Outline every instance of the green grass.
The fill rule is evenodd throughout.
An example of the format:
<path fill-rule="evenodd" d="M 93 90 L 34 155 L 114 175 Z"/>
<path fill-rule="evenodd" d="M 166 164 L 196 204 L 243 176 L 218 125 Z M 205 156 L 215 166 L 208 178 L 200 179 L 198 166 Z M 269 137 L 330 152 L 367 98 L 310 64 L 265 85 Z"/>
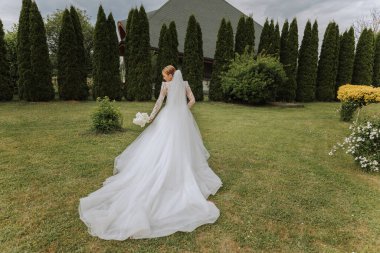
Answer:
<path fill-rule="evenodd" d="M 116 102 L 123 114 L 125 131 L 110 135 L 96 135 L 89 132 L 91 122 L 89 117 L 97 105 L 93 102 L 22 103 L 16 101 L 0 104 L 0 252 L 263 252 L 378 252 L 380 248 L 380 175 L 361 171 L 350 156 L 341 151 L 332 157 L 327 154 L 335 143 L 342 140 L 349 132 L 349 123 L 340 122 L 337 111 L 339 103 L 310 103 L 301 108 L 256 107 L 210 102 L 196 103 L 192 110 L 200 129 L 205 145 L 211 154 L 209 165 L 221 178 L 224 185 L 215 196 L 210 197 L 222 212 L 216 223 L 202 226 L 191 233 L 178 232 L 166 237 L 151 239 L 119 241 L 105 241 L 89 235 L 86 227 L 79 218 L 78 209 L 79 199 L 101 187 L 103 181 L 112 174 L 114 158 L 119 154 L 144 130 L 132 124 L 132 119 L 137 111 L 151 112 L 154 102 Z M 363 109 L 367 113 L 374 114 L 380 111 L 380 103 Z"/>

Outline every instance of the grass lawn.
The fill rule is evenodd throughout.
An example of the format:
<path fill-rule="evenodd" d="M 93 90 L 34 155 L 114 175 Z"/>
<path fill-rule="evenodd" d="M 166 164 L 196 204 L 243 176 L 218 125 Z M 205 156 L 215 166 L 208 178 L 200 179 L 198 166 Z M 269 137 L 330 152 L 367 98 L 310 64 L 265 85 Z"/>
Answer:
<path fill-rule="evenodd" d="M 337 111 L 338 103 L 307 103 L 304 108 L 253 107 L 248 106 L 209 102 L 197 102 L 192 109 L 201 131 L 204 142 L 211 155 L 209 161 L 210 167 L 222 178 L 223 186 L 216 195 L 211 197 L 222 213 L 216 223 L 202 226 L 191 233 L 178 232 L 166 237 L 151 239 L 116 241 L 101 240 L 88 234 L 87 228 L 79 218 L 78 209 L 79 199 L 101 187 L 103 181 L 112 174 L 114 159 L 144 130 L 132 124 L 132 119 L 137 111 L 150 112 L 155 102 L 116 102 L 123 114 L 125 131 L 110 135 L 96 135 L 89 132 L 91 122 L 90 117 L 96 106 L 95 102 L 71 102 L 29 103 L 15 101 L 0 104 L 0 252 L 354 252 L 380 252 L 380 175 L 362 172 L 350 156 L 341 151 L 332 157 L 327 154 L 335 143 L 342 140 L 349 132 L 349 123 L 340 122 Z M 363 109 L 370 114 L 380 112 L 380 104 Z"/>

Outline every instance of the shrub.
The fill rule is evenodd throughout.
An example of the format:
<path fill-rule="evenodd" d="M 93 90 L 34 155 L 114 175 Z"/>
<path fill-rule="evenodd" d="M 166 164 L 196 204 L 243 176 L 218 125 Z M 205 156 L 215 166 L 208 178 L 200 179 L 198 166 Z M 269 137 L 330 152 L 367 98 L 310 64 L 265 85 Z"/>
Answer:
<path fill-rule="evenodd" d="M 360 105 L 360 104 L 354 101 L 345 101 L 341 103 L 340 114 L 340 119 L 347 122 L 352 120 L 353 116 L 353 115 L 356 110 Z"/>
<path fill-rule="evenodd" d="M 366 105 L 370 103 L 376 103 L 380 102 L 380 87 L 376 88 L 372 86 L 364 85 L 357 85 L 345 84 L 347 85 L 340 86 L 338 92 L 338 96 L 337 98 L 341 101 L 355 101 L 363 105 Z"/>
<path fill-rule="evenodd" d="M 114 106 L 115 100 L 111 102 L 108 96 L 105 96 L 103 99 L 99 97 L 96 99 L 99 105 L 96 111 L 92 115 L 93 129 L 97 132 L 105 133 L 109 133 L 113 131 L 120 130 L 122 129 L 123 119 L 120 110 Z"/>
<path fill-rule="evenodd" d="M 261 104 L 274 100 L 276 96 L 277 87 L 284 83 L 287 80 L 285 72 L 282 65 L 277 58 L 263 55 L 259 55 L 256 60 L 251 53 L 246 51 L 240 55 L 236 54 L 235 60 L 231 61 L 228 71 L 221 73 L 221 79 L 223 95 L 225 101 L 253 104 Z"/>
<path fill-rule="evenodd" d="M 337 98 L 343 103 L 341 103 L 340 114 L 341 120 L 346 121 L 350 121 L 353 115 L 357 108 L 360 108 L 371 103 L 376 103 L 380 102 L 380 88 L 375 88 L 371 86 L 363 85 L 355 85 L 345 84 L 347 85 L 340 86 L 338 90 L 338 94 Z"/>
<path fill-rule="evenodd" d="M 345 149 L 347 154 L 351 154 L 358 163 L 363 170 L 368 171 L 379 172 L 380 164 L 380 119 L 373 119 L 369 121 L 359 123 L 355 122 L 350 126 L 351 134 L 347 137 L 345 139 L 343 143 L 337 143 L 330 152 L 329 155 L 333 155 L 339 147 L 340 148 Z"/>

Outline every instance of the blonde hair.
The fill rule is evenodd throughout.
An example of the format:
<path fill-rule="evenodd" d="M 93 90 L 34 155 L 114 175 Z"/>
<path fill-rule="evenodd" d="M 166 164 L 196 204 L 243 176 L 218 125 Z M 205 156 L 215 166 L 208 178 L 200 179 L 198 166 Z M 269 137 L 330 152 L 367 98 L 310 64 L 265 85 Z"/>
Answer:
<path fill-rule="evenodd" d="M 166 66 L 162 71 L 164 73 L 168 75 L 172 75 L 173 77 L 175 70 L 176 72 L 176 68 L 174 66 L 170 65 Z"/>

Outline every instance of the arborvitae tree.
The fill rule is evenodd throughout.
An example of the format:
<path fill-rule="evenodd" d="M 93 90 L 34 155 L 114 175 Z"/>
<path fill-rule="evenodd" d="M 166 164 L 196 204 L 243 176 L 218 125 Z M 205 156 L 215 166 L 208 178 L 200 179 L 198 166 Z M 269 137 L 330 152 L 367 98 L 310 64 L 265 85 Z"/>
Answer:
<path fill-rule="evenodd" d="M 202 85 L 197 88 L 199 89 L 195 92 L 199 94 L 198 97 L 198 101 L 203 101 L 204 99 L 203 88 L 204 70 L 204 61 L 203 44 L 202 31 L 199 22 L 197 22 L 197 27 L 198 45 L 199 64 L 200 77 L 201 83 Z"/>
<path fill-rule="evenodd" d="M 161 28 L 158 46 L 158 50 L 156 64 L 156 77 L 154 93 L 155 98 L 159 97 L 161 87 L 163 79 L 162 72 L 163 68 L 166 66 L 164 60 L 165 60 L 164 56 L 168 46 L 166 42 L 168 37 L 167 32 L 168 34 L 168 29 L 165 23 L 164 23 Z"/>
<path fill-rule="evenodd" d="M 336 31 L 336 44 L 337 48 L 336 63 L 334 70 L 335 79 L 337 77 L 339 64 L 339 60 L 340 44 L 340 36 L 339 27 L 337 23 L 335 27 Z M 334 94 L 334 100 L 337 101 L 338 101 L 337 95 L 338 87 L 341 85 L 336 82 L 335 81 Z"/>
<path fill-rule="evenodd" d="M 269 53 L 268 52 L 269 46 L 271 42 L 271 30 L 268 18 L 267 18 L 264 24 L 262 32 L 260 37 L 260 41 L 258 47 L 258 54 L 264 53 L 265 54 Z"/>
<path fill-rule="evenodd" d="M 17 38 L 17 58 L 19 78 L 18 83 L 18 94 L 20 100 L 25 99 L 24 90 L 25 85 L 30 86 L 32 82 L 31 66 L 30 59 L 30 50 L 29 27 L 29 15 L 31 3 L 31 0 L 22 0 L 22 8 L 20 14 L 19 20 L 19 24 Z"/>
<path fill-rule="evenodd" d="M 227 70 L 229 65 L 229 61 L 231 61 L 234 57 L 234 35 L 232 25 L 230 21 L 227 21 L 226 25 L 225 42 L 225 56 L 226 64 L 223 66 L 225 66 L 225 70 Z"/>
<path fill-rule="evenodd" d="M 203 100 L 203 88 L 202 79 L 203 73 L 201 72 L 203 68 L 200 64 L 200 57 L 198 36 L 198 27 L 197 22 L 194 15 L 191 15 L 189 18 L 185 40 L 183 62 L 183 73 L 184 79 L 188 81 L 191 88 L 194 94 L 195 100 Z"/>
<path fill-rule="evenodd" d="M 348 31 L 345 31 L 342 36 L 341 34 L 340 41 L 339 60 L 337 78 L 337 83 L 338 87 L 337 88 L 341 85 L 347 84 L 351 83 L 352 78 L 354 58 L 355 52 L 355 43 L 354 30 L 352 26 Z"/>
<path fill-rule="evenodd" d="M 283 25 L 281 34 L 280 43 L 280 61 L 284 66 L 288 61 L 288 51 L 287 44 L 289 33 L 289 24 L 287 19 L 286 19 Z"/>
<path fill-rule="evenodd" d="M 151 60 L 150 45 L 149 24 L 148 17 L 142 4 L 139 10 L 139 24 L 138 28 L 139 40 L 139 48 L 137 56 L 137 63 L 135 66 L 137 74 L 138 73 L 136 82 L 137 86 L 136 99 L 140 101 L 152 100 L 152 82 L 150 72 L 151 74 Z"/>
<path fill-rule="evenodd" d="M 323 40 L 322 45 L 318 66 L 316 96 L 319 101 L 333 101 L 335 98 L 335 85 L 336 81 L 337 59 L 339 57 L 338 46 L 339 36 L 337 36 L 337 26 L 334 22 L 330 22 L 326 29 Z"/>
<path fill-rule="evenodd" d="M 179 46 L 178 40 L 178 36 L 176 26 L 174 21 L 171 21 L 168 28 L 170 36 L 169 37 L 169 45 L 170 53 L 169 58 L 171 63 L 170 64 L 174 66 L 178 66 L 179 61 L 178 54 L 178 44 Z"/>
<path fill-rule="evenodd" d="M 25 85 L 24 90 L 26 97 L 27 101 L 49 101 L 53 99 L 55 95 L 51 77 L 51 67 L 47 43 L 46 32 L 43 20 L 36 3 L 33 1 L 30 8 L 30 25 L 29 29 L 30 33 L 30 43 L 31 47 L 30 52 L 31 72 L 32 76 L 32 83 Z"/>
<path fill-rule="evenodd" d="M 136 10 L 137 9 L 133 8 L 129 12 L 126 24 L 126 35 L 124 41 L 124 56 L 125 76 L 125 83 L 123 87 L 122 88 L 124 97 L 128 100 L 133 100 L 133 95 L 127 93 L 133 88 L 131 86 L 128 90 L 128 75 L 130 58 L 129 57 L 131 53 L 130 52 L 130 46 L 131 42 L 130 42 L 132 18 Z"/>
<path fill-rule="evenodd" d="M 74 25 L 69 11 L 66 9 L 63 14 L 61 28 L 59 36 L 58 49 L 58 77 L 59 95 L 60 99 L 67 100 L 79 100 L 82 96 L 82 85 L 83 80 L 81 71 L 78 67 L 77 60 L 78 62 L 78 56 L 77 37 L 75 31 Z"/>
<path fill-rule="evenodd" d="M 284 63 L 284 69 L 287 75 L 288 80 L 278 89 L 277 99 L 283 101 L 294 101 L 296 97 L 297 82 L 296 81 L 297 68 L 298 48 L 298 30 L 297 21 L 295 17 L 290 25 L 288 38 L 286 44 L 287 55 L 287 59 Z"/>
<path fill-rule="evenodd" d="M 124 94 L 126 95 L 126 99 L 130 101 L 135 100 L 136 98 L 138 78 L 137 66 L 139 59 L 137 52 L 139 51 L 140 36 L 139 21 L 139 13 L 137 9 L 132 12 L 131 23 L 128 32 L 129 32 L 128 45 L 129 56 L 128 57 L 128 66 L 127 73 L 125 90 Z"/>
<path fill-rule="evenodd" d="M 108 37 L 108 25 L 106 17 L 102 5 L 100 5 L 98 9 L 97 18 L 94 34 L 94 43 L 93 64 L 94 62 L 93 71 L 93 98 L 96 100 L 97 97 L 101 97 L 108 96 L 107 88 L 109 80 L 108 79 L 109 75 L 107 75 L 108 67 L 109 63 L 104 60 L 108 57 L 109 42 Z"/>
<path fill-rule="evenodd" d="M 248 47 L 248 51 L 250 52 L 254 52 L 255 44 L 255 34 L 254 21 L 252 17 L 248 17 L 246 21 L 246 40 Z"/>
<path fill-rule="evenodd" d="M 373 33 L 371 29 L 367 29 L 365 28 L 362 32 L 359 38 L 357 46 L 356 51 L 354 62 L 353 76 L 352 81 L 353 84 L 368 85 L 372 84 L 373 73 L 374 55 L 374 37 Z"/>
<path fill-rule="evenodd" d="M 111 100 L 115 100 L 120 101 L 122 98 L 122 90 L 120 74 L 119 46 L 118 38 L 117 36 L 115 22 L 112 13 L 110 13 L 107 20 L 108 26 L 108 42 L 109 47 L 108 54 L 109 58 L 107 61 L 109 65 L 109 75 L 110 75 L 108 83 L 109 88 L 108 96 Z"/>
<path fill-rule="evenodd" d="M 272 47 L 273 52 L 272 52 L 275 57 L 279 57 L 280 54 L 281 40 L 279 26 L 278 21 L 275 26 L 275 29 L 273 34 Z"/>
<path fill-rule="evenodd" d="M 319 41 L 318 34 L 318 26 L 317 21 L 315 21 L 312 28 L 310 21 L 308 21 L 305 28 L 304 36 L 301 47 L 299 53 L 298 67 L 297 78 L 297 95 L 296 97 L 297 101 L 310 102 L 315 100 L 316 81 L 318 62 L 318 45 Z"/>
<path fill-rule="evenodd" d="M 95 27 L 94 42 L 94 55 L 93 92 L 93 98 L 108 96 L 111 100 L 121 100 L 122 96 L 119 66 L 118 41 L 116 33 L 115 22 L 111 13 L 107 19 L 102 6 L 99 6 L 96 25 Z"/>
<path fill-rule="evenodd" d="M 373 75 L 373 85 L 379 87 L 380 85 L 380 32 L 378 32 L 376 37 L 375 44 L 374 62 Z"/>
<path fill-rule="evenodd" d="M 268 44 L 267 53 L 271 55 L 274 55 L 275 53 L 275 49 L 277 45 L 276 45 L 274 41 L 275 37 L 275 28 L 274 21 L 272 18 L 269 25 L 269 40 L 267 44 Z"/>
<path fill-rule="evenodd" d="M 5 42 L 4 37 L 4 33 L 2 21 L 0 19 L 0 101 L 9 101 L 13 99 L 13 88 L 10 81 L 10 76 L 9 65 L 8 60 L 6 56 L 7 54 Z"/>
<path fill-rule="evenodd" d="M 312 29 L 310 20 L 308 20 L 306 24 L 302 41 L 299 52 L 298 64 L 297 79 L 297 84 L 296 101 L 305 101 L 306 94 L 310 84 L 311 80 L 310 81 L 311 76 L 310 74 L 312 70 L 311 68 L 312 66 L 311 62 L 312 60 L 312 33 Z"/>
<path fill-rule="evenodd" d="M 316 19 L 315 21 L 312 28 L 312 35 L 311 52 L 312 52 L 311 56 L 312 58 L 311 63 L 312 67 L 310 69 L 310 83 L 305 93 L 305 101 L 311 101 L 315 100 L 316 92 L 316 87 L 317 75 L 318 65 L 319 41 L 319 37 L 318 24 Z"/>
<path fill-rule="evenodd" d="M 232 26 L 230 21 L 227 22 L 223 19 L 220 26 L 218 34 L 218 39 L 216 43 L 216 48 L 214 57 L 214 61 L 212 69 L 212 74 L 210 84 L 209 95 L 209 99 L 215 101 L 219 101 L 223 100 L 223 92 L 221 86 L 221 81 L 220 77 L 221 73 L 227 71 L 230 62 L 234 57 L 234 44 L 233 46 L 234 40 Z"/>
<path fill-rule="evenodd" d="M 179 59 L 178 58 L 178 40 L 176 28 L 174 21 L 172 21 L 169 26 L 169 28 L 167 28 L 166 24 L 163 24 L 160 34 L 159 44 L 158 46 L 159 48 L 157 56 L 156 71 L 155 91 L 154 94 L 155 98 L 158 98 L 160 92 L 161 84 L 163 80 L 162 71 L 165 66 L 172 65 L 176 67 L 178 64 Z"/>
<path fill-rule="evenodd" d="M 225 19 L 223 18 L 221 22 L 217 37 L 216 48 L 214 56 L 212 75 L 209 87 L 209 100 L 215 101 L 219 101 L 222 100 L 222 95 L 221 82 L 220 75 L 222 67 L 225 63 L 226 38 L 227 26 Z"/>
<path fill-rule="evenodd" d="M 84 38 L 82 28 L 81 26 L 79 17 L 75 7 L 71 5 L 70 10 L 70 12 L 71 18 L 75 32 L 76 38 L 76 42 L 77 60 L 76 64 L 80 74 L 80 89 L 78 97 L 78 99 L 83 100 L 87 100 L 89 93 L 89 88 L 87 84 L 87 71 L 86 66 L 89 66 L 87 65 L 86 56 L 86 51 L 84 45 Z"/>
<path fill-rule="evenodd" d="M 245 48 L 247 39 L 245 32 L 246 30 L 246 20 L 244 16 L 241 16 L 238 22 L 236 34 L 235 39 L 235 53 L 242 54 Z"/>
<path fill-rule="evenodd" d="M 10 81 L 12 86 L 13 92 L 13 94 L 17 93 L 18 87 L 17 82 L 19 78 L 18 76 L 17 55 L 17 35 L 18 25 L 14 24 L 12 27 L 11 31 L 9 31 L 6 33 L 4 38 L 6 47 L 8 63 L 9 63 L 10 73 Z"/>
<path fill-rule="evenodd" d="M 290 25 L 289 32 L 288 44 L 289 56 L 289 64 L 290 64 L 287 75 L 288 79 L 287 83 L 289 88 L 288 93 L 289 96 L 285 99 L 289 101 L 294 101 L 296 97 L 296 91 L 297 87 L 296 78 L 297 71 L 298 49 L 299 45 L 298 40 L 298 27 L 296 18 L 294 18 L 291 23 Z"/>

